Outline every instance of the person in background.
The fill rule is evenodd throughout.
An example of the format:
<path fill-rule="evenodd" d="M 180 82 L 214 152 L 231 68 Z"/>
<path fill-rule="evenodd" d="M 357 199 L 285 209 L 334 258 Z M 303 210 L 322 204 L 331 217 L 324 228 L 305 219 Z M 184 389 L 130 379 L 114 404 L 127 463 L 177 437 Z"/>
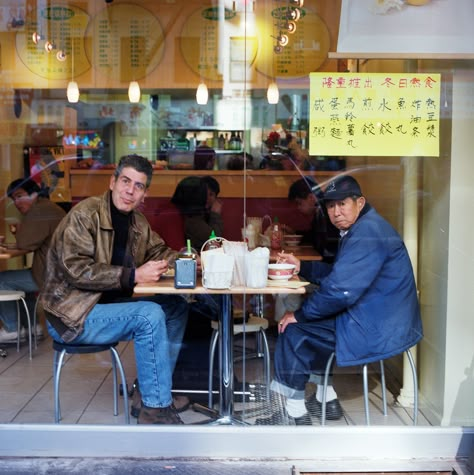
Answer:
<path fill-rule="evenodd" d="M 414 275 L 407 250 L 401 238 L 394 228 L 372 208 L 363 195 L 359 185 L 352 176 L 341 175 L 329 183 L 323 197 L 331 223 L 339 229 L 341 237 L 340 246 L 331 270 L 327 276 L 320 279 L 314 262 L 301 262 L 292 255 L 285 254 L 283 259 L 295 265 L 300 274 L 309 281 L 318 284 L 318 288 L 304 302 L 300 309 L 285 314 L 279 323 L 279 335 L 274 358 L 275 376 L 271 386 L 273 392 L 286 398 L 285 409 L 273 414 L 271 418 L 256 420 L 259 425 L 285 422 L 288 417 L 297 424 L 312 424 L 304 398 L 306 384 L 311 373 L 324 374 L 326 363 L 331 353 L 335 352 L 338 366 L 352 366 L 383 360 L 401 353 L 417 344 L 423 336 L 420 312 Z M 318 386 L 316 400 L 320 411 L 322 387 Z"/>
<path fill-rule="evenodd" d="M 322 202 L 323 193 L 320 187 L 315 180 L 309 177 L 304 177 L 294 182 L 290 187 L 288 193 L 288 200 L 295 203 L 298 210 L 306 216 L 311 217 L 311 229 L 304 233 L 302 243 L 308 243 L 312 244 L 314 248 L 323 257 L 323 262 L 332 263 L 337 252 L 339 240 L 339 232 L 335 226 L 331 223 L 328 217 L 327 211 Z"/>
<path fill-rule="evenodd" d="M 32 324 L 37 293 L 43 284 L 44 278 L 46 256 L 52 234 L 61 220 L 65 215 L 65 211 L 59 206 L 41 195 L 41 190 L 37 183 L 30 179 L 16 179 L 8 185 L 7 193 L 22 216 L 21 222 L 17 225 L 15 235 L 17 248 L 33 252 L 32 269 L 19 269 L 0 272 L 0 290 L 16 290 L 25 292 L 25 298 L 31 319 Z M 0 343 L 16 342 L 18 335 L 16 302 L 0 302 L 0 316 L 3 326 L 0 330 Z M 22 308 L 20 338 L 26 339 L 27 320 Z M 43 338 L 43 329 L 39 323 L 36 328 L 36 337 Z"/>
<path fill-rule="evenodd" d="M 171 391 L 173 370 L 179 353 L 188 315 L 188 303 L 180 296 L 167 295 L 133 298 L 134 286 L 143 282 L 157 282 L 175 260 L 177 253 L 168 247 L 160 236 L 152 230 L 144 215 L 137 210 L 144 200 L 152 178 L 153 167 L 146 158 L 136 155 L 129 155 L 121 158 L 110 180 L 109 189 L 101 196 L 88 198 L 78 203 L 61 222 L 53 236 L 46 263 L 47 272 L 40 299 L 46 314 L 49 334 L 57 341 L 78 344 L 99 344 L 133 340 L 140 397 L 140 407 L 132 407 L 132 413 L 138 412 L 138 424 L 183 424 L 174 404 Z"/>
<path fill-rule="evenodd" d="M 185 178 L 179 182 L 171 199 L 172 203 L 177 206 L 184 219 L 185 240 L 190 239 L 192 247 L 199 253 L 204 243 L 209 239 L 212 232 L 217 236 L 222 237 L 224 230 L 223 222 L 221 214 L 222 208 L 222 203 L 216 198 L 219 191 L 219 183 L 210 177 L 205 178 L 199 177 L 191 176 Z"/>

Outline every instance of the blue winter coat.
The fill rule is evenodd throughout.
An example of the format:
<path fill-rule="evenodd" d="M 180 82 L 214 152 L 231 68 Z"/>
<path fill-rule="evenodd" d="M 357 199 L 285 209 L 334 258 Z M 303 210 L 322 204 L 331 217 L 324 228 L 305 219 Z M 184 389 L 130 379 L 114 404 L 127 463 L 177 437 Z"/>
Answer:
<path fill-rule="evenodd" d="M 422 338 L 422 327 L 416 287 L 411 263 L 405 246 L 401 238 L 394 228 L 372 208 L 367 203 L 359 217 L 342 239 L 336 259 L 330 273 L 320 280 L 321 270 L 316 262 L 303 264 L 311 266 L 309 270 L 302 265 L 302 272 L 312 283 L 319 280 L 320 288 L 308 297 L 302 307 L 294 313 L 296 318 L 301 323 L 331 316 L 336 317 L 336 361 L 339 366 L 350 366 L 385 359 L 400 353 L 413 346 Z"/>

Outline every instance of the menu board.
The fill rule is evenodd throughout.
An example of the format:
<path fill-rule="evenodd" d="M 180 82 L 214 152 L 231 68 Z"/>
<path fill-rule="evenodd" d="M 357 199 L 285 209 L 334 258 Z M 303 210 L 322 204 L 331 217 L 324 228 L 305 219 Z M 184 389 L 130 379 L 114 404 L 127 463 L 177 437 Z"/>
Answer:
<path fill-rule="evenodd" d="M 92 62 L 96 71 L 106 76 L 126 82 L 143 78 L 153 70 L 160 62 L 164 53 L 164 35 L 163 30 L 157 18 L 149 11 L 135 4 L 123 4 L 110 4 L 95 16 L 91 23 L 90 30 L 88 34 L 92 39 Z"/>
<path fill-rule="evenodd" d="M 305 7 L 301 9 L 301 16 L 296 25 L 296 31 L 292 34 L 287 33 L 289 41 L 280 54 L 274 53 L 274 47 L 277 43 L 276 38 L 281 33 L 286 33 L 284 29 L 280 30 L 278 25 L 282 23 L 287 11 L 287 6 L 278 6 L 270 12 L 257 2 L 257 27 L 259 47 L 256 63 L 257 70 L 268 77 L 291 78 L 305 77 L 310 73 L 319 69 L 327 59 L 328 52 L 330 48 L 330 35 L 326 23 L 311 8 Z"/>
<path fill-rule="evenodd" d="M 311 155 L 357 156 L 439 156 L 440 89 L 441 79 L 440 74 L 338 73 L 311 73 L 310 77 L 309 132 L 309 151 Z"/>
<path fill-rule="evenodd" d="M 85 11 L 73 6 L 66 6 L 52 5 L 43 9 L 27 10 L 24 25 L 21 30 L 17 30 L 15 39 L 18 56 L 24 65 L 32 72 L 41 77 L 49 79 L 71 79 L 72 75 L 80 75 L 91 67 L 84 48 L 84 36 L 90 18 Z M 32 38 L 35 32 L 39 37 L 37 43 L 33 42 Z M 46 50 L 47 41 L 50 45 L 50 51 Z"/>
<path fill-rule="evenodd" d="M 183 26 L 179 38 L 180 51 L 186 63 L 199 77 L 212 80 L 220 80 L 224 76 L 235 82 L 243 81 L 250 65 L 254 62 L 257 50 L 257 41 L 251 30 L 243 30 L 240 15 L 230 9 L 209 6 L 199 8 L 188 17 Z M 230 53 L 229 63 L 224 62 L 224 57 Z M 229 69 L 224 71 L 224 67 Z"/>

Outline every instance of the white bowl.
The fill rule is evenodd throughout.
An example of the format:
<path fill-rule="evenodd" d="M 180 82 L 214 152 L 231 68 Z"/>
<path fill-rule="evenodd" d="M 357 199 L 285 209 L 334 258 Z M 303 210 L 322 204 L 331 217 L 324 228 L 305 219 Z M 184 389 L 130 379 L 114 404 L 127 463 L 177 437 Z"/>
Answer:
<path fill-rule="evenodd" d="M 286 245 L 291 247 L 295 247 L 299 245 L 301 241 L 303 236 L 298 234 L 289 235 L 291 234 L 289 234 L 284 236 L 284 241 Z"/>
<path fill-rule="evenodd" d="M 295 265 L 291 264 L 283 263 L 277 263 L 275 264 L 269 264 L 268 269 L 268 277 L 273 280 L 289 280 L 293 276 L 295 269 Z"/>

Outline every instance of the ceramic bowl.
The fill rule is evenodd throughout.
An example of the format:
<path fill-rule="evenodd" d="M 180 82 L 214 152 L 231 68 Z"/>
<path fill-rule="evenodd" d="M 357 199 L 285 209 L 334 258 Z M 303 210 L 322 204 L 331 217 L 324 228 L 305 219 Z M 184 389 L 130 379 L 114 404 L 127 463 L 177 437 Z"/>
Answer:
<path fill-rule="evenodd" d="M 286 245 L 291 247 L 295 247 L 299 245 L 301 241 L 303 236 L 298 234 L 288 234 L 284 236 L 284 241 Z"/>
<path fill-rule="evenodd" d="M 291 264 L 283 263 L 279 263 L 277 264 L 269 264 L 268 269 L 268 277 L 273 280 L 289 280 L 293 276 L 295 269 L 295 265 Z"/>

